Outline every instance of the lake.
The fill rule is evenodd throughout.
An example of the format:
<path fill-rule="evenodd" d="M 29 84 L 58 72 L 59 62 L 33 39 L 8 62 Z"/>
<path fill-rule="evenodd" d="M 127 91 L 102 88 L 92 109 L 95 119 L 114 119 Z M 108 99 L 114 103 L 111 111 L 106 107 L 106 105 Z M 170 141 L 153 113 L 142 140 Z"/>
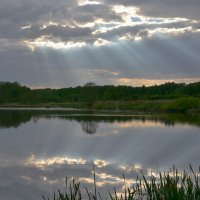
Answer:
<path fill-rule="evenodd" d="M 122 173 L 125 175 L 127 184 L 132 184 L 141 169 L 146 176 L 158 170 L 167 170 L 174 165 L 181 170 L 189 168 L 189 162 L 196 170 L 200 163 L 200 116 L 196 115 L 162 115 L 158 116 L 154 115 L 135 115 L 131 113 L 98 113 L 78 110 L 34 109 L 0 109 L 0 192 L 2 200 L 37 200 L 42 199 L 41 193 L 47 197 L 52 197 L 54 190 L 63 189 L 65 181 L 65 176 L 69 179 L 74 178 L 80 181 L 83 187 L 87 186 L 92 191 L 93 176 L 92 172 L 93 164 L 95 165 L 98 190 L 106 196 L 108 189 L 113 190 L 114 187 L 119 190 L 124 185 Z"/>

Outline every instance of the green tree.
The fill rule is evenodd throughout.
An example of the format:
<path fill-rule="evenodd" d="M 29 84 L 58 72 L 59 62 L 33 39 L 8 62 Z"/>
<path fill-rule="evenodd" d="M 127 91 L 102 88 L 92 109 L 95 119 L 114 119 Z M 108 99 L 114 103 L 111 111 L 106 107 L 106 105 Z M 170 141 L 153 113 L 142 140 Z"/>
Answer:
<path fill-rule="evenodd" d="M 96 99 L 96 92 L 97 94 L 96 89 L 96 84 L 92 82 L 89 82 L 85 84 L 83 88 L 83 97 L 86 102 L 88 108 L 92 108 Z"/>

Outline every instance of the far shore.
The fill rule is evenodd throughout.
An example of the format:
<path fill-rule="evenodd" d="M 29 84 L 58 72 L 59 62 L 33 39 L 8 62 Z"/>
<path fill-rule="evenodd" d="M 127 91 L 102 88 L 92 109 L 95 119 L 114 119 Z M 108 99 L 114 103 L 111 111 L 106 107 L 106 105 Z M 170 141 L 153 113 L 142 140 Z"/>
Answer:
<path fill-rule="evenodd" d="M 10 103 L 4 104 L 0 104 L 0 109 L 8 109 L 31 110 L 49 110 L 78 111 L 101 112 L 127 113 L 136 114 L 152 114 L 175 113 L 196 114 L 200 114 L 200 101 L 198 98 L 189 97 L 183 98 L 171 100 L 152 100 L 118 101 L 97 101 L 90 107 L 87 106 L 86 102 L 67 102 L 57 103 L 53 102 L 37 104 Z"/>
<path fill-rule="evenodd" d="M 0 106 L 0 110 L 34 110 L 57 111 L 55 110 L 62 111 L 79 111 L 97 113 L 112 113 L 123 114 L 130 115 L 128 114 L 135 115 L 159 114 L 163 113 L 158 109 L 154 109 L 152 105 L 146 105 L 148 104 L 152 104 L 152 101 L 126 101 L 128 102 L 122 101 L 124 102 L 118 101 L 107 101 L 103 102 L 101 101 L 97 101 L 99 102 L 95 102 L 94 106 L 89 108 L 87 106 L 84 102 L 73 103 L 69 102 L 61 103 L 57 103 L 37 104 L 32 105 L 28 104 L 21 104 L 17 103 L 1 104 Z M 154 107 L 159 105 L 161 101 L 157 101 L 157 103 L 154 102 Z"/>

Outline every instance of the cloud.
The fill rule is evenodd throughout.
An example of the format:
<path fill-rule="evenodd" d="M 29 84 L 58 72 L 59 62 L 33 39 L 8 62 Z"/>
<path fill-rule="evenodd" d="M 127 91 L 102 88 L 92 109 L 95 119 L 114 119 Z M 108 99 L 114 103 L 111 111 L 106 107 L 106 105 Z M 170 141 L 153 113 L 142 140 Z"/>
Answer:
<path fill-rule="evenodd" d="M 4 19 L 14 22 L 18 24 L 28 23 L 37 22 L 44 20 L 51 19 L 54 14 L 56 13 L 55 18 L 60 16 L 66 14 L 69 8 L 77 5 L 77 1 L 75 0 L 60 0 L 59 3 L 55 4 L 55 1 L 51 0 L 45 0 L 41 1 L 29 0 L 28 1 L 24 0 L 17 0 L 19 1 L 13 0 L 3 0 L 1 1 L 0 10 L 0 16 L 1 20 Z"/>
<path fill-rule="evenodd" d="M 52 0 L 37 1 L 35 0 L 2 0 L 0 7 L 0 57 L 1 61 L 0 72 L 0 80 L 17 81 L 35 87 L 52 86 L 52 87 L 75 86 L 80 84 L 84 84 L 86 80 L 95 81 L 100 84 L 116 84 L 121 80 L 133 80 L 137 79 L 146 80 L 167 80 L 172 77 L 173 80 L 191 80 L 200 76 L 199 65 L 199 57 L 196 53 L 199 51 L 200 23 L 196 12 L 199 7 L 199 3 L 193 0 L 189 2 L 184 0 L 179 0 L 175 1 L 169 0 L 162 2 L 155 0 L 138 0 L 134 1 L 126 0 L 89 1 L 81 0 L 77 1 L 67 0 L 61 0 L 56 3 Z M 97 70 L 107 70 L 103 77 Z M 117 73 L 117 76 L 111 73 Z"/>
<path fill-rule="evenodd" d="M 0 37 L 6 39 L 16 39 L 19 43 L 26 39 L 35 40 L 41 37 L 46 37 L 53 41 L 60 39 L 62 41 L 74 42 L 74 40 L 81 40 L 89 44 L 93 43 L 98 40 L 98 38 L 106 39 L 104 33 L 118 31 L 118 32 L 123 29 L 126 35 L 131 29 L 137 30 L 140 26 L 140 32 L 142 27 L 149 26 L 154 29 L 163 27 L 167 24 L 173 26 L 173 28 L 179 28 L 176 23 L 182 23 L 181 27 L 189 27 L 198 22 L 187 21 L 191 19 L 170 16 L 167 18 L 162 18 L 163 15 L 151 17 L 143 14 L 139 12 L 138 8 L 133 6 L 131 7 L 121 6 L 111 1 L 100 3 L 87 1 L 82 3 L 74 1 L 65 1 L 63 0 L 56 4 L 52 1 L 35 2 L 34 0 L 27 1 L 21 0 L 16 4 L 15 1 L 6 1 L 4 0 L 0 6 L 0 19 Z M 132 2 L 125 1 L 124 6 L 129 4 Z M 101 37 L 96 33 L 101 33 Z M 116 35 L 112 35 L 111 40 Z"/>
<path fill-rule="evenodd" d="M 140 87 L 146 85 L 144 86 L 149 86 L 160 85 L 168 82 L 181 83 L 188 83 L 199 82 L 200 80 L 200 78 L 184 78 L 166 79 L 160 79 L 162 80 L 156 79 L 150 79 L 134 78 L 118 78 L 114 79 L 113 78 L 113 83 L 114 81 L 116 85 L 128 85 L 138 87 L 138 86 Z"/>
<path fill-rule="evenodd" d="M 0 57 L 1 61 L 0 70 L 0 79 L 7 81 L 18 81 L 23 84 L 33 87 L 61 87 L 83 85 L 86 81 L 94 81 L 98 84 L 115 84 L 120 83 L 116 80 L 125 79 L 158 80 L 157 83 L 166 80 L 197 80 L 200 76 L 199 62 L 200 62 L 198 51 L 200 47 L 198 42 L 199 38 L 199 33 L 187 33 L 180 36 L 168 35 L 155 35 L 152 37 L 144 36 L 147 38 L 137 41 L 121 40 L 118 44 L 99 46 L 87 45 L 77 48 L 78 47 L 63 49 L 65 48 L 38 47 L 33 51 L 25 46 L 15 45 L 8 39 L 9 43 L 6 47 L 6 51 L 0 51 Z M 129 82 L 126 83 L 134 86 L 134 84 Z M 143 38 L 144 35 L 137 35 Z"/>
<path fill-rule="evenodd" d="M 156 17 L 185 17 L 191 19 L 200 19 L 199 14 L 200 2 L 196 0 L 186 1 L 188 0 L 175 0 L 177 1 L 171 0 L 160 1 L 158 0 L 134 0 L 136 1 L 128 0 L 104 0 L 103 2 L 110 5 L 116 5 L 133 6 L 139 8 L 139 13 L 143 14 L 144 15 Z"/>
<path fill-rule="evenodd" d="M 76 22 L 81 24 L 85 23 L 94 22 L 100 20 L 100 24 L 102 19 L 102 22 L 122 22 L 122 20 L 121 16 L 116 14 L 110 7 L 105 4 L 85 4 L 87 5 L 78 6 L 73 9 L 73 12 L 78 13 L 78 15 L 74 15 L 73 18 Z"/>

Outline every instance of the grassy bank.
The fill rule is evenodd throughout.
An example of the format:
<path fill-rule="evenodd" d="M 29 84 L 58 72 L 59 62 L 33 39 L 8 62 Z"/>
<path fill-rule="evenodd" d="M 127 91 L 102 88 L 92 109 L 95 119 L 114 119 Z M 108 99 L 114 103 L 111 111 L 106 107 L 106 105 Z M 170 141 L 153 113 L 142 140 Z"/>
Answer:
<path fill-rule="evenodd" d="M 124 176 L 124 192 L 122 193 L 115 190 L 113 191 L 108 191 L 108 195 L 106 199 L 115 200 L 200 200 L 200 196 L 199 177 L 197 173 L 196 175 L 190 165 L 191 172 L 189 173 L 184 172 L 180 172 L 174 168 L 168 172 L 163 173 L 159 172 L 155 175 L 152 174 L 150 177 L 145 177 L 142 172 L 139 175 L 140 178 L 137 177 L 136 182 L 130 187 L 126 186 L 126 180 Z M 69 185 L 66 180 L 66 191 L 62 193 L 59 189 L 57 195 L 55 192 L 54 195 L 53 200 L 83 200 L 83 192 L 87 193 L 87 200 L 93 200 L 102 199 L 101 195 L 98 191 L 96 184 L 97 181 L 95 177 L 95 172 L 94 174 L 94 191 L 90 192 L 86 187 L 84 192 L 81 188 L 81 183 L 77 182 L 74 179 Z M 48 199 L 43 196 L 44 200 Z"/>
<path fill-rule="evenodd" d="M 115 110 L 119 110 L 126 111 L 128 110 L 138 112 L 165 113 L 191 113 L 196 112 L 197 114 L 200 110 L 200 99 L 195 97 L 181 97 L 183 98 L 179 98 L 171 100 L 149 100 L 123 101 L 101 101 L 95 102 L 94 106 L 93 107 L 94 109 Z"/>
<path fill-rule="evenodd" d="M 163 103 L 162 109 L 163 111 L 168 112 L 196 112 L 200 111 L 200 100 L 199 98 L 191 97 L 184 97 L 186 98 L 182 98 L 176 99 L 170 102 L 168 102 L 164 104 Z"/>
<path fill-rule="evenodd" d="M 37 107 L 53 108 L 57 107 L 66 108 L 91 109 L 89 110 L 105 110 L 126 111 L 138 112 L 147 113 L 198 113 L 200 110 L 200 99 L 195 97 L 182 97 L 184 98 L 180 98 L 171 100 L 137 100 L 115 101 L 95 101 L 92 107 L 88 108 L 86 103 L 84 102 L 78 102 L 74 103 L 72 102 L 54 103 L 32 104 L 23 104 L 15 103 L 5 104 L 1 104 L 0 107 L 33 107 L 39 108 Z"/>

